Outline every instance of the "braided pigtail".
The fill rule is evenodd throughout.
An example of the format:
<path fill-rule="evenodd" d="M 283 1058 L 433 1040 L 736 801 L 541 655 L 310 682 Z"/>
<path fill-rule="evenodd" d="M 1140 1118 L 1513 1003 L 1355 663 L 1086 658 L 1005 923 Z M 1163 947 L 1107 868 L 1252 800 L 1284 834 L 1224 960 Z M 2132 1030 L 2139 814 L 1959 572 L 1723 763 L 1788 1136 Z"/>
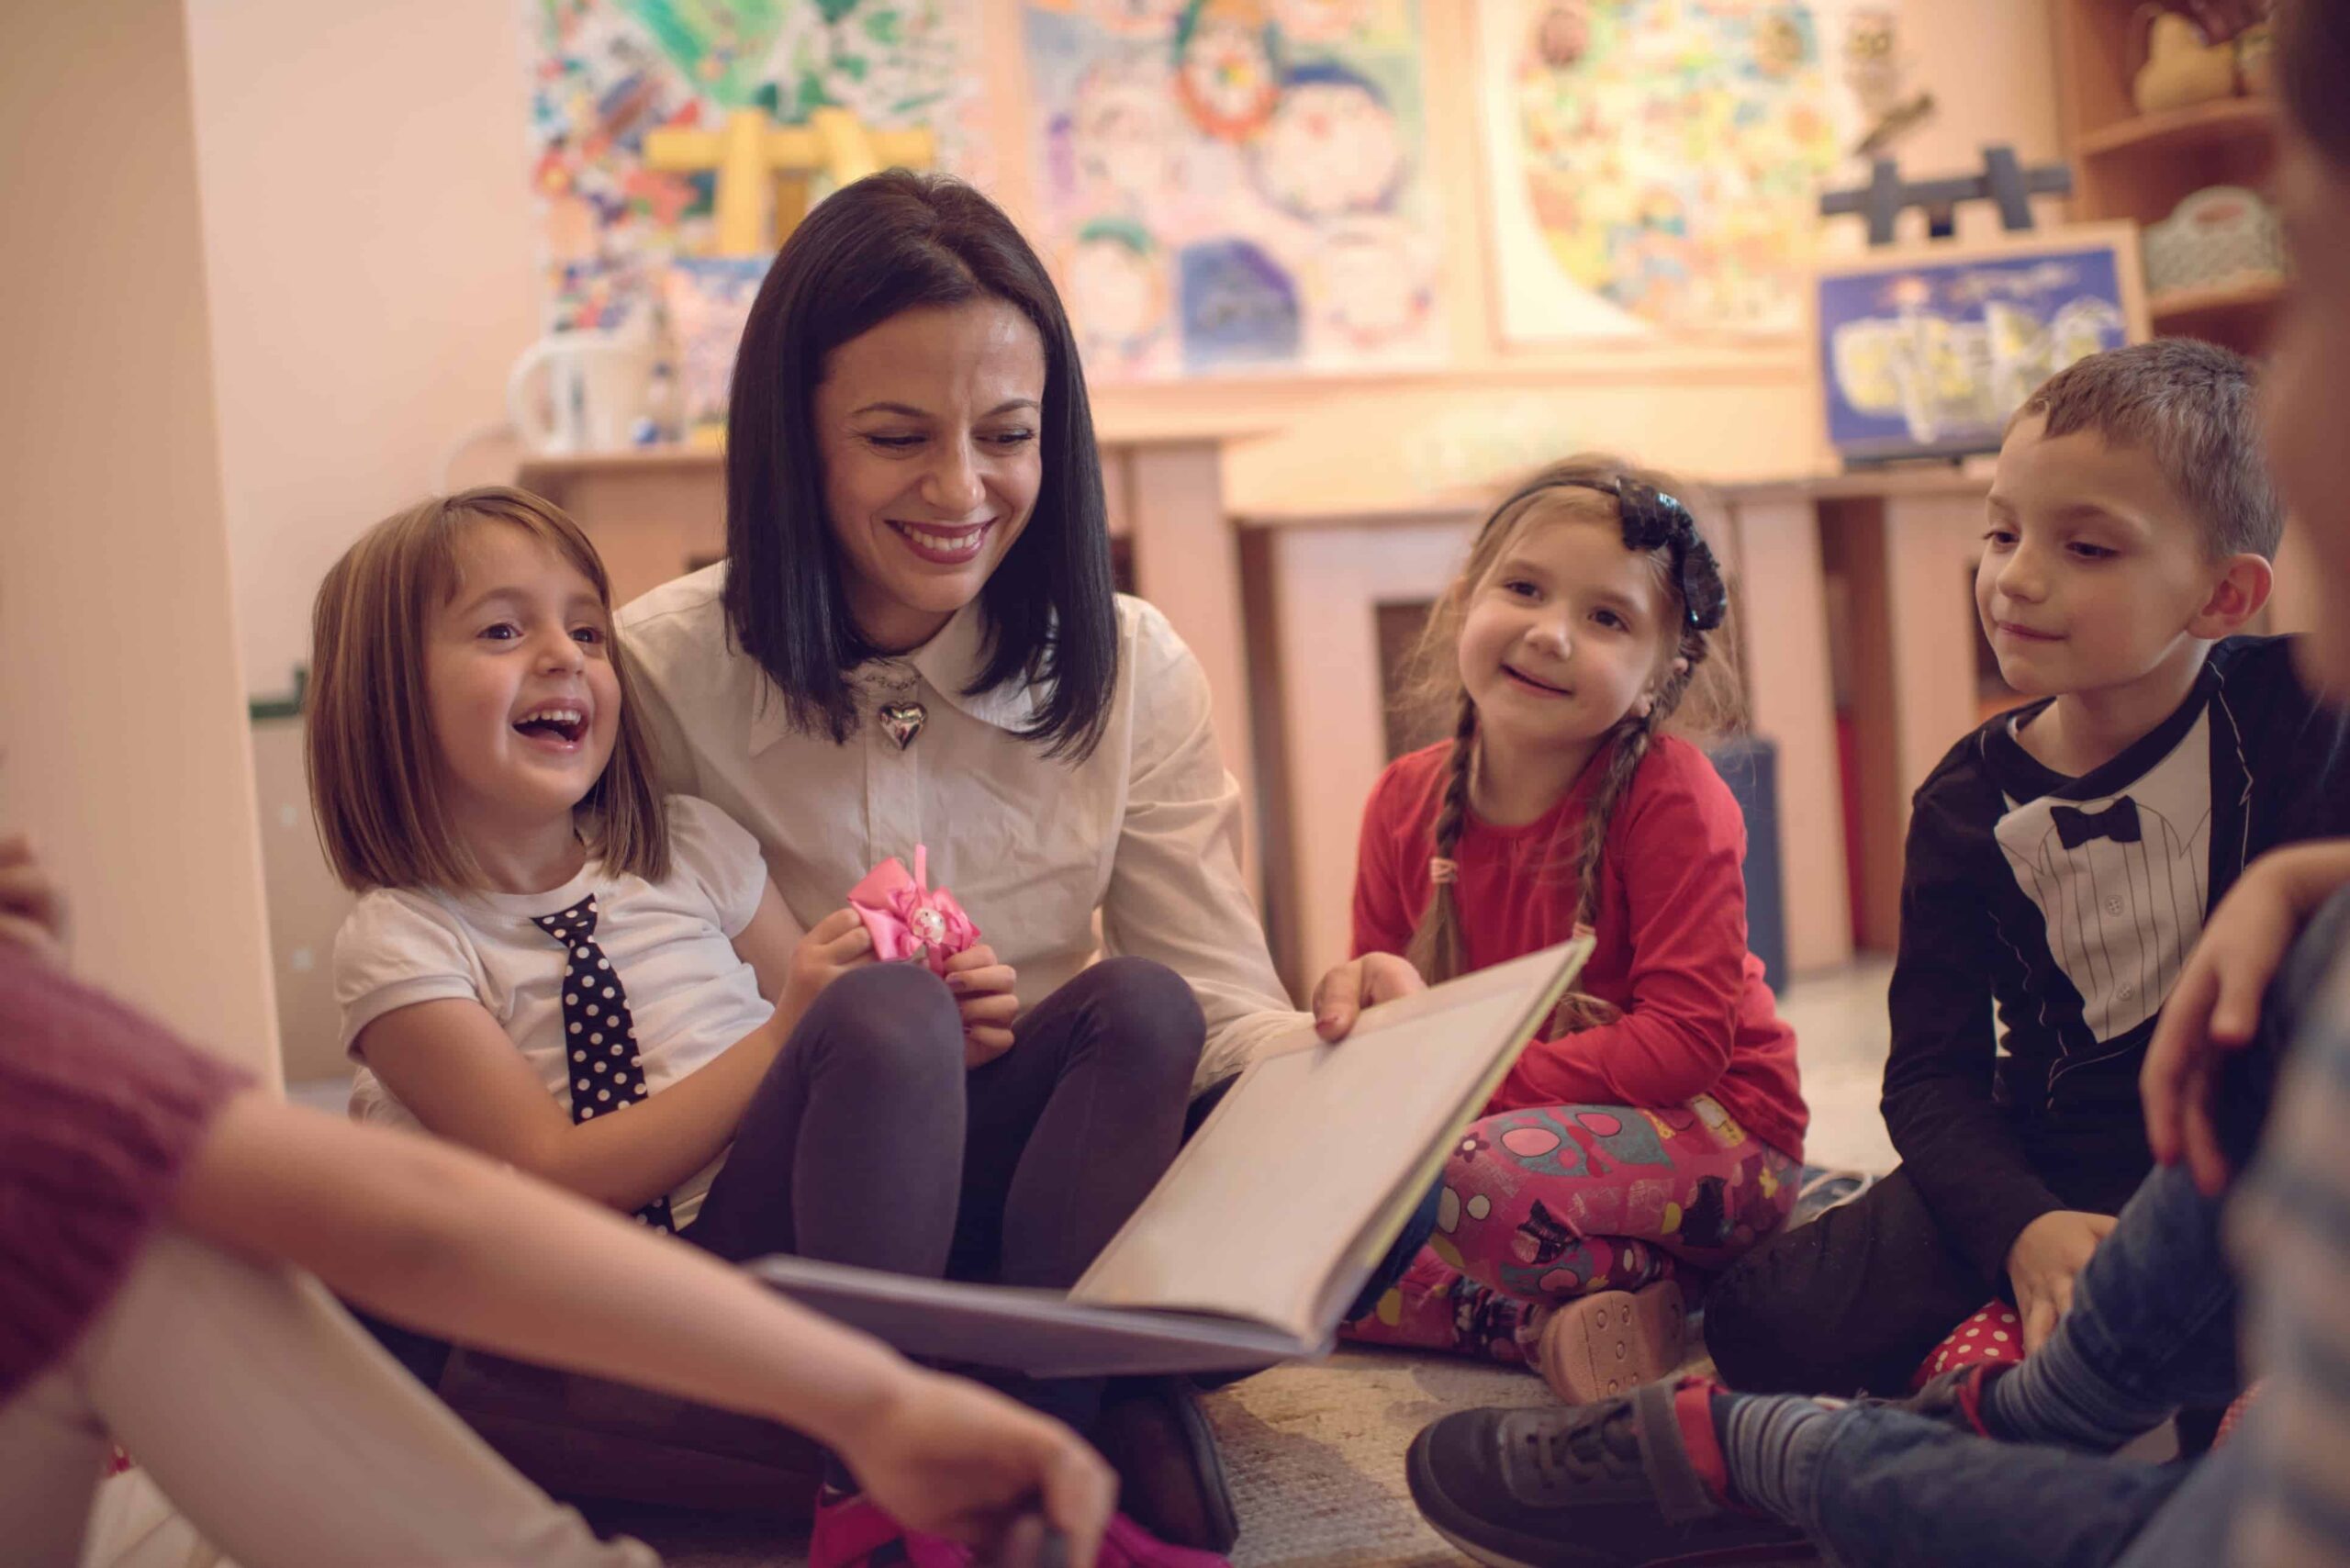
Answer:
<path fill-rule="evenodd" d="M 1476 709 L 1465 692 L 1460 695 L 1444 793 L 1433 825 L 1430 898 L 1406 949 L 1405 958 L 1432 984 L 1460 975 L 1465 967 L 1465 953 L 1456 879 L 1455 852 L 1468 816 L 1470 788 L 1475 751 Z"/>

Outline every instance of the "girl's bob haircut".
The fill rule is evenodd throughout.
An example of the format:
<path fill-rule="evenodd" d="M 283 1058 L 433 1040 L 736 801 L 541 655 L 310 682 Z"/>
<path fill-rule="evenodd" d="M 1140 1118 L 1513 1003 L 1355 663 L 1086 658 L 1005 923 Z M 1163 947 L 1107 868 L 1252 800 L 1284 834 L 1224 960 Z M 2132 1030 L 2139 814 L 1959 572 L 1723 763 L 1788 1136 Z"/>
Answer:
<path fill-rule="evenodd" d="M 1058 756 L 1083 758 L 1099 741 L 1118 676 L 1116 616 L 1102 476 L 1079 353 L 1065 311 L 1043 264 L 1003 211 L 969 185 L 947 176 L 890 170 L 851 184 L 820 203 L 788 238 L 749 311 L 736 360 L 730 401 L 726 465 L 728 570 L 722 597 L 731 637 L 772 679 L 797 726 L 845 741 L 857 721 L 853 670 L 878 652 L 864 641 L 850 612 L 828 514 L 813 420 L 814 395 L 834 350 L 905 311 L 1000 299 L 1020 311 L 1039 334 L 1047 373 L 1039 424 L 1043 480 L 1030 521 L 980 592 L 989 635 L 982 666 L 967 689 L 973 695 L 1018 680 L 1045 689 L 1035 725 L 1024 734 Z"/>
<path fill-rule="evenodd" d="M 612 609 L 608 577 L 592 543 L 565 513 L 539 497 L 504 487 L 485 487 L 423 501 L 375 524 L 328 571 L 314 605 L 311 681 L 306 692 L 306 763 L 316 823 L 328 860 L 342 883 L 353 890 L 428 887 L 457 891 L 479 889 L 485 880 L 447 815 L 426 682 L 429 624 L 460 588 L 459 544 L 467 529 L 497 522 L 519 528 L 551 549 L 593 584 L 610 629 Z M 580 805 L 591 848 L 607 868 L 658 881 L 668 874 L 667 833 L 648 740 L 636 713 L 628 665 L 618 640 L 607 637 L 620 694 L 617 735 L 609 764 Z"/>

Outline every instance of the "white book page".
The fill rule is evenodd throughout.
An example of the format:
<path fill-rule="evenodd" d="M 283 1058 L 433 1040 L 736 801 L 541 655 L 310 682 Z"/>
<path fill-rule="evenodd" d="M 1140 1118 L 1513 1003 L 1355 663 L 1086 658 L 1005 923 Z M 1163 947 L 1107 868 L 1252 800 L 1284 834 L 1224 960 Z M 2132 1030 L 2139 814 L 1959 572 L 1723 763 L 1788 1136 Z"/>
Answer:
<path fill-rule="evenodd" d="M 1321 1297 L 1374 1219 L 1397 1201 L 1402 1185 L 1431 1179 L 1431 1152 L 1478 1107 L 1571 979 L 1589 946 L 1577 944 L 1536 954 L 1365 1013 L 1354 1034 L 1337 1046 L 1322 1046 L 1302 1021 L 1293 1045 L 1255 1063 L 1069 1294 L 1081 1303 L 1223 1314 L 1269 1324 L 1304 1341 L 1319 1338 Z"/>

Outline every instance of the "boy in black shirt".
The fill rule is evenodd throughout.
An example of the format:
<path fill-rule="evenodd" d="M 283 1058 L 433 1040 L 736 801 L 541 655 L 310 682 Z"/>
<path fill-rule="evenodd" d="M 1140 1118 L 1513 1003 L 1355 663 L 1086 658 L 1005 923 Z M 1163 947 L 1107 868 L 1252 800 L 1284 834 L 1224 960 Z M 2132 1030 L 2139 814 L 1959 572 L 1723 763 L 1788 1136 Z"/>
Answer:
<path fill-rule="evenodd" d="M 2285 640 L 2232 636 L 2266 601 L 2282 514 L 2261 460 L 2248 362 L 2213 345 L 2170 339 L 2091 357 L 2051 378 L 2015 416 L 1999 456 L 1975 598 L 2008 683 L 2039 700 L 1991 721 L 1959 743 L 1916 793 L 1908 838 L 1883 1109 L 1903 1166 L 1856 1201 L 1752 1251 L 1721 1278 L 1706 1304 L 1707 1344 L 1727 1382 L 1743 1390 L 1902 1392 L 1928 1352 L 1989 1298 L 2012 1298 L 2027 1346 L 2042 1340 L 2069 1303 L 2074 1278 L 2151 1165 L 2135 1089 L 2154 1021 L 2210 909 L 2254 855 L 2284 841 L 2350 828 L 2337 797 L 2350 756 L 2343 723 L 2322 714 L 2293 674 Z"/>

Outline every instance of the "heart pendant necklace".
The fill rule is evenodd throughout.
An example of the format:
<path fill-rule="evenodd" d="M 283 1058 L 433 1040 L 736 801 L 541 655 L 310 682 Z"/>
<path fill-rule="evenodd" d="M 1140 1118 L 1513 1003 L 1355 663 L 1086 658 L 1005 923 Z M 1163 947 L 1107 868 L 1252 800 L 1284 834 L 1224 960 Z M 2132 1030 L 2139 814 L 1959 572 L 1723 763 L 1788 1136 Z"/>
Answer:
<path fill-rule="evenodd" d="M 926 710 L 921 702 L 910 700 L 898 700 L 884 704 L 878 712 L 885 733 L 894 741 L 901 751 L 905 750 L 919 734 L 926 720 Z"/>
<path fill-rule="evenodd" d="M 869 666 L 870 689 L 880 700 L 876 712 L 883 731 L 901 752 L 909 748 L 923 728 L 928 712 L 918 696 L 921 676 L 911 664 L 898 660 L 882 660 Z"/>

